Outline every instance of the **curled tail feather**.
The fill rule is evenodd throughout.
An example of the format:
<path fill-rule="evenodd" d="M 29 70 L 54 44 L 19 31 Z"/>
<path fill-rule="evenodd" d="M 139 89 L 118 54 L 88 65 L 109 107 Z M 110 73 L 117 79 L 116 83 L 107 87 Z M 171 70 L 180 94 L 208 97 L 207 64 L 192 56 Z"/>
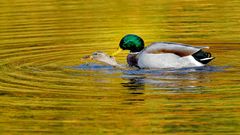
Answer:
<path fill-rule="evenodd" d="M 195 58 L 194 59 L 203 64 L 207 64 L 208 63 L 215 58 L 213 57 L 212 57 L 211 53 L 203 51 L 204 50 L 199 50 L 199 51 L 191 55 Z"/>

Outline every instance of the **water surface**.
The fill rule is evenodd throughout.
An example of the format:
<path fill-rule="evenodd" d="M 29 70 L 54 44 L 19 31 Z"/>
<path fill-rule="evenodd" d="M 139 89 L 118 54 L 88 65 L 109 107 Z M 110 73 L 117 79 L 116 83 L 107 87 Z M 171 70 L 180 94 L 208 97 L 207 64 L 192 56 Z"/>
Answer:
<path fill-rule="evenodd" d="M 191 0 L 180 1 L 176 0 L 162 1 L 134 1 L 112 1 L 108 0 L 98 1 L 79 1 L 75 0 L 63 1 L 45 0 L 41 1 L 33 0 L 20 0 L 16 1 L 0 1 L 0 122 L 0 134 L 185 134 L 240 134 L 240 118 L 240 59 L 240 27 L 239 23 L 240 17 L 240 2 L 236 0 L 223 1 Z M 93 52 L 99 50 L 110 53 L 116 50 L 120 39 L 127 33 L 134 33 L 139 35 L 144 39 L 146 44 L 158 41 L 178 42 L 187 44 L 209 46 L 212 55 L 216 57 L 208 66 L 201 68 L 190 68 L 171 70 L 120 70 L 92 61 L 88 63 L 81 61 L 80 58 Z M 124 64 L 127 51 L 117 57 L 117 61 Z"/>

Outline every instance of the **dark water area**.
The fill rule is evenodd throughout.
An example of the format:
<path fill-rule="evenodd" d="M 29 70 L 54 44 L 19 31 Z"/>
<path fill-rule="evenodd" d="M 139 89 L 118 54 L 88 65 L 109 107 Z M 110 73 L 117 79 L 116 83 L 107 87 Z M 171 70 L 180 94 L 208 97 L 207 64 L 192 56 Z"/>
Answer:
<path fill-rule="evenodd" d="M 145 1 L 141 0 L 121 1 L 112 1 L 108 0 L 98 1 L 78 1 L 74 0 L 64 1 L 45 0 L 41 1 L 33 0 L 19 1 L 0 1 L 0 130 L 0 134 L 141 134 L 179 134 L 183 135 L 202 134 L 240 134 L 240 58 L 240 1 L 236 0 L 222 1 L 193 0 Z M 142 37 L 147 45 L 159 41 L 177 42 L 197 46 L 210 46 L 209 50 L 215 58 L 210 64 L 204 67 L 192 68 L 151 70 L 143 69 L 132 69 L 122 70 L 93 61 L 84 62 L 79 59 L 84 56 L 100 50 L 109 54 L 117 50 L 120 39 L 127 33 L 133 33 Z M 118 62 L 126 64 L 127 51 L 116 57 Z"/>

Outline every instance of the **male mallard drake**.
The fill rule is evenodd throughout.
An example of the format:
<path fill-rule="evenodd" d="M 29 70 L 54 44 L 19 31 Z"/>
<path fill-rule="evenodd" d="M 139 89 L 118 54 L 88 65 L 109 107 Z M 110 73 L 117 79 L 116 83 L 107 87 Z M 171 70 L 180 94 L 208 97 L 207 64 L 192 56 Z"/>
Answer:
<path fill-rule="evenodd" d="M 128 34 L 122 38 L 119 44 L 119 48 L 117 52 L 113 53 L 112 56 L 114 56 L 120 52 L 122 50 L 130 50 L 130 52 L 127 57 L 127 61 L 129 65 L 129 66 L 133 66 L 141 68 L 175 68 L 192 67 L 203 66 L 208 63 L 212 60 L 214 59 L 209 52 L 206 52 L 201 49 L 208 48 L 210 47 L 196 47 L 188 45 L 178 43 L 166 42 L 159 42 L 153 43 L 144 49 L 144 42 L 142 38 L 136 35 L 132 34 Z"/>

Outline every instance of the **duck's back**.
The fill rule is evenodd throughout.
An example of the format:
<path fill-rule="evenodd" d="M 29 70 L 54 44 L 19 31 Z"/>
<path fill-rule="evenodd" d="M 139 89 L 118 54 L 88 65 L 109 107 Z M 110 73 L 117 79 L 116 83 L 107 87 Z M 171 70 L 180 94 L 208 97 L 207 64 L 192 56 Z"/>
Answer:
<path fill-rule="evenodd" d="M 182 57 L 185 56 L 191 55 L 195 53 L 204 48 L 210 48 L 205 46 L 197 47 L 188 45 L 179 43 L 167 42 L 156 42 L 154 43 L 153 43 L 147 47 L 145 48 L 144 49 L 142 52 L 155 54 L 164 53 L 173 53 L 177 55 Z"/>

